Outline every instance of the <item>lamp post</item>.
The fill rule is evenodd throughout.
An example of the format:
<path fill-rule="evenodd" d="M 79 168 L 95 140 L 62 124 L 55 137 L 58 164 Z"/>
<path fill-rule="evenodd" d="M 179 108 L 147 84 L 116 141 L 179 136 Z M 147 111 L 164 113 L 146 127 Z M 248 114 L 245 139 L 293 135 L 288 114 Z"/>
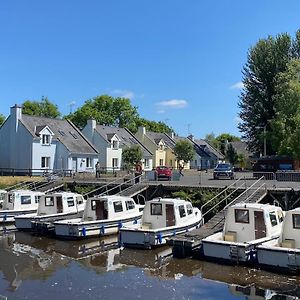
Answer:
<path fill-rule="evenodd" d="M 267 154 L 267 150 L 266 152 L 267 148 L 266 145 L 267 147 L 266 142 L 266 125 L 262 128 L 264 129 L 263 134 L 264 132 L 264 156 L 268 155 Z"/>

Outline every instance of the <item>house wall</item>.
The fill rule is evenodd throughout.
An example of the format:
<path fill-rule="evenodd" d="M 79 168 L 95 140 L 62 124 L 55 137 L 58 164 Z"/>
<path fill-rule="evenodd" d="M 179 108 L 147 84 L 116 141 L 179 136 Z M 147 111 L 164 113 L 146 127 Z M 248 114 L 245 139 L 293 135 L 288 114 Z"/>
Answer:
<path fill-rule="evenodd" d="M 107 156 L 106 163 L 106 168 L 107 166 L 108 170 L 113 169 L 112 160 L 114 158 L 118 159 L 117 171 L 118 170 L 119 170 L 121 166 L 122 160 L 122 149 L 120 148 L 116 149 L 108 148 L 106 150 L 106 158 Z M 116 171 L 116 168 L 115 169 Z"/>
<path fill-rule="evenodd" d="M 55 154 L 56 152 L 56 145 L 57 145 L 56 141 L 51 141 L 53 142 L 49 145 L 42 145 L 40 139 L 34 139 L 32 143 L 32 168 L 35 169 L 41 169 L 42 167 L 41 162 L 41 158 L 44 157 L 50 157 L 50 162 L 49 169 L 54 169 L 54 164 L 56 156 Z"/>
<path fill-rule="evenodd" d="M 144 156 L 142 160 L 142 166 L 143 170 L 148 171 L 152 170 L 153 168 L 153 161 L 152 156 Z M 146 167 L 144 161 L 145 163 L 145 159 L 148 159 L 149 162 L 148 167 Z"/>

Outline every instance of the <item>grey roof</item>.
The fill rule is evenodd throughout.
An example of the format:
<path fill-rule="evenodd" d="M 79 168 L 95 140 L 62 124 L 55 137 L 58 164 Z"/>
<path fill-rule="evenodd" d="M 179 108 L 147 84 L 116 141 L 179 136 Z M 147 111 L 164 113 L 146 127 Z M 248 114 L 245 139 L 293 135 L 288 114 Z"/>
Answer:
<path fill-rule="evenodd" d="M 198 155 L 202 158 L 210 159 L 211 157 L 211 155 L 203 149 L 205 148 L 201 146 L 196 143 L 193 139 L 188 137 L 187 140 L 189 141 L 194 145 L 194 149 Z"/>
<path fill-rule="evenodd" d="M 254 154 L 247 149 L 247 145 L 246 142 L 241 141 L 237 141 L 235 142 L 229 142 L 235 150 L 237 153 L 238 154 L 243 154 L 246 158 L 248 157 L 252 157 L 253 155 Z"/>
<path fill-rule="evenodd" d="M 38 137 L 38 132 L 47 125 L 54 134 L 53 140 L 57 140 L 61 142 L 71 153 L 82 154 L 97 154 L 98 152 L 94 147 L 84 136 L 80 131 L 71 121 L 63 119 L 46 118 L 46 117 L 31 116 L 23 114 L 21 121 L 22 123 L 32 135 L 34 137 Z"/>
<path fill-rule="evenodd" d="M 155 142 L 155 143 L 157 146 L 161 139 L 162 140 L 163 140 L 168 147 L 172 149 L 174 148 L 176 143 L 169 135 L 165 133 L 161 133 L 149 131 L 147 131 L 146 134 L 151 140 Z"/>
<path fill-rule="evenodd" d="M 139 145 L 141 148 L 144 155 L 145 156 L 151 156 L 153 155 L 143 144 L 139 142 L 131 132 L 126 128 L 121 128 L 102 125 L 96 125 L 96 130 L 106 141 L 110 143 L 111 139 L 115 134 L 119 137 L 120 141 L 120 144 L 126 147 L 129 147 L 133 145 Z"/>
<path fill-rule="evenodd" d="M 194 142 L 202 148 L 205 152 L 209 152 L 210 153 L 217 157 L 217 159 L 222 160 L 226 159 L 225 158 L 225 156 L 212 146 L 206 141 L 202 139 L 194 139 Z"/>

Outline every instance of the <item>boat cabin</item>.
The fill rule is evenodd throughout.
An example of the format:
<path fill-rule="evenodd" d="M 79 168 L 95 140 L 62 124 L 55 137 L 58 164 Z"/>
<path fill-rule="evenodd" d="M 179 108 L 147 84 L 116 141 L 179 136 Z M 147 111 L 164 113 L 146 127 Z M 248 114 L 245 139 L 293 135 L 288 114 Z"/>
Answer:
<path fill-rule="evenodd" d="M 41 197 L 37 212 L 37 215 L 44 215 L 64 213 L 73 212 L 75 207 L 75 210 L 78 205 L 83 204 L 84 200 L 83 196 L 79 194 L 68 192 L 61 192 L 59 193 L 55 193 L 44 195 Z"/>
<path fill-rule="evenodd" d="M 25 210 L 36 209 L 38 208 L 38 204 L 41 197 L 41 196 L 45 194 L 43 192 L 39 192 L 27 190 L 16 190 L 14 191 L 6 192 L 5 197 L 3 204 L 3 210 Z"/>
<path fill-rule="evenodd" d="M 232 206 L 228 208 L 224 227 L 223 232 L 223 240 L 230 242 L 244 242 L 251 241 L 263 238 L 272 236 L 279 235 L 284 216 L 281 208 L 276 206 L 263 204 L 244 204 L 240 203 Z M 299 220 L 299 227 L 300 225 L 300 218 Z"/>
<path fill-rule="evenodd" d="M 145 207 L 143 212 L 142 223 L 142 229 L 154 229 L 175 226 L 177 226 L 189 219 L 194 213 L 192 205 L 188 202 L 184 200 L 167 198 L 162 199 L 159 198 L 146 202 Z"/>
<path fill-rule="evenodd" d="M 0 190 L 0 207 L 2 207 L 5 197 L 5 196 L 7 193 L 7 191 L 5 190 Z"/>
<path fill-rule="evenodd" d="M 285 218 L 281 235 L 280 236 L 278 246 L 286 248 L 300 249 L 300 208 L 297 208 L 286 212 Z"/>
<path fill-rule="evenodd" d="M 91 221 L 111 219 L 118 219 L 126 214 L 130 214 L 134 212 L 139 211 L 139 205 L 136 205 L 133 199 L 129 197 L 117 196 L 105 196 L 101 197 L 88 198 L 86 205 L 83 217 L 83 221 Z"/>

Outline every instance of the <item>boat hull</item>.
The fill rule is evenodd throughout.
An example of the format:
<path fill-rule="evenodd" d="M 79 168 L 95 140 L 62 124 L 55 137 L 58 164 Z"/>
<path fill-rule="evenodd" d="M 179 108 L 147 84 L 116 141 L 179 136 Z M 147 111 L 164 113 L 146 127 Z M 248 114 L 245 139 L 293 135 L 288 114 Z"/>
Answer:
<path fill-rule="evenodd" d="M 132 217 L 125 219 L 113 220 L 111 221 L 105 220 L 81 222 L 81 220 L 75 223 L 70 222 L 58 223 L 54 223 L 55 229 L 55 236 L 65 239 L 81 239 L 95 237 L 104 236 L 118 233 L 121 227 L 126 226 L 133 224 L 139 224 L 141 221 L 141 213 L 137 216 Z"/>
<path fill-rule="evenodd" d="M 200 227 L 202 224 L 202 220 L 200 219 L 195 222 L 178 227 L 164 228 L 159 229 L 155 230 L 144 230 L 141 228 L 121 228 L 119 235 L 119 240 L 121 244 L 125 247 L 132 248 L 139 248 L 150 249 L 154 247 L 165 245 L 168 238 L 175 235 L 193 230 Z"/>
<path fill-rule="evenodd" d="M 0 223 L 4 224 L 5 223 L 11 223 L 15 222 L 15 217 L 18 216 L 22 215 L 35 213 L 38 210 L 36 209 L 32 209 L 30 210 L 0 210 Z"/>

